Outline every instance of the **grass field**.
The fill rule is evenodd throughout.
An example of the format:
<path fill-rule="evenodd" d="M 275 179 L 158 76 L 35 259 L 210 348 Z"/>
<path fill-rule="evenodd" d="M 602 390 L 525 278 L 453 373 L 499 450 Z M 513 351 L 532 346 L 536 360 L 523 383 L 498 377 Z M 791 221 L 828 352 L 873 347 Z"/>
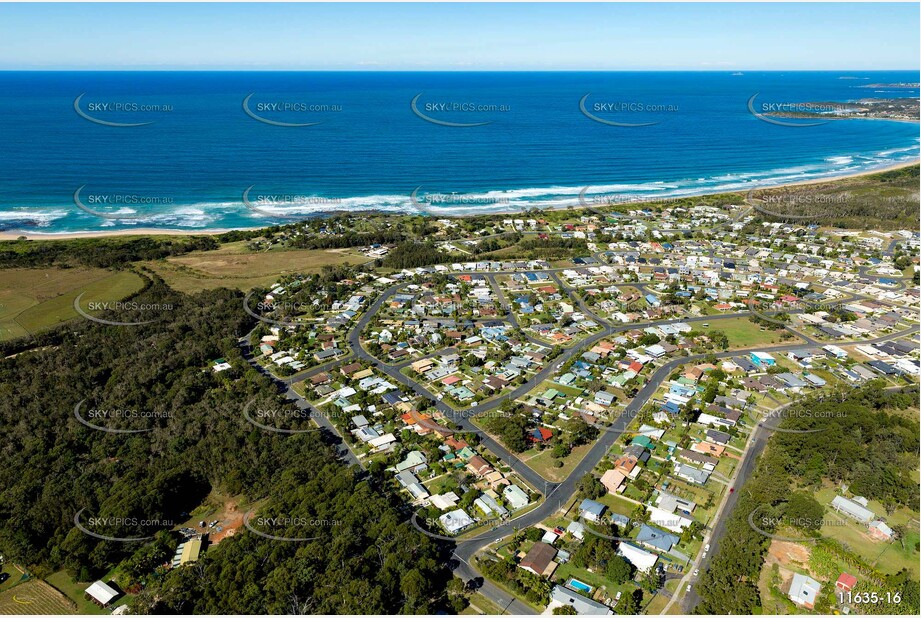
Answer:
<path fill-rule="evenodd" d="M 66 596 L 44 581 L 32 579 L 0 592 L 0 615 L 35 615 L 76 614 L 78 609 L 75 603 L 69 600 Z"/>
<path fill-rule="evenodd" d="M 785 331 L 774 331 L 763 329 L 752 322 L 746 317 L 713 320 L 707 329 L 695 324 L 694 329 L 703 332 L 722 331 L 728 338 L 730 348 L 735 349 L 753 347 L 781 342 L 780 334 Z"/>
<path fill-rule="evenodd" d="M 914 548 L 920 537 L 918 515 L 906 508 L 901 507 L 888 516 L 880 503 L 871 500 L 867 507 L 878 515 L 882 515 L 890 526 L 903 525 L 906 529 L 906 537 L 903 542 L 898 541 L 884 542 L 874 540 L 870 538 L 864 526 L 843 516 L 836 515 L 830 507 L 826 508 L 826 518 L 830 520 L 838 518 L 845 520 L 847 525 L 824 525 L 821 530 L 822 535 L 838 540 L 852 551 L 872 564 L 880 571 L 886 573 L 894 573 L 905 567 L 917 578 L 921 572 L 919 565 L 919 552 Z M 816 493 L 816 499 L 826 507 L 835 496 L 834 488 L 825 488 Z"/>
<path fill-rule="evenodd" d="M 462 615 L 499 615 L 503 613 L 503 609 L 498 606 L 485 596 L 479 593 L 475 593 L 470 598 L 470 605 L 459 614 Z"/>
<path fill-rule="evenodd" d="M 86 598 L 85 590 L 92 582 L 75 582 L 71 576 L 65 571 L 58 571 L 45 578 L 48 584 L 50 584 L 63 596 L 76 606 L 76 613 L 82 614 L 93 614 L 100 615 L 110 613 L 110 611 L 99 607 L 94 603 Z M 114 605 L 119 605 L 125 603 L 126 597 L 123 596 L 115 601 Z"/>
<path fill-rule="evenodd" d="M 524 453 L 521 458 L 531 468 L 543 477 L 552 481 L 560 481 L 567 477 L 575 467 L 585 456 L 591 448 L 592 444 L 584 444 L 573 449 L 569 456 L 562 460 L 564 465 L 558 469 L 552 465 L 557 460 L 552 457 L 552 449 L 547 449 L 532 457 L 528 458 L 528 452 Z"/>
<path fill-rule="evenodd" d="M 0 270 L 0 341 L 28 335 L 78 317 L 73 308 L 73 301 L 81 293 L 86 292 L 82 302 L 120 300 L 143 288 L 143 280 L 136 274 L 127 271 L 115 272 L 102 269 L 84 268 L 61 269 L 57 268 L 40 269 L 16 269 Z"/>
<path fill-rule="evenodd" d="M 331 250 L 275 250 L 254 252 L 247 249 L 244 241 L 226 244 L 213 251 L 194 252 L 183 256 L 142 263 L 160 276 L 173 288 L 182 292 L 191 292 L 220 287 L 234 288 L 246 291 L 254 287 L 267 285 L 276 281 L 279 275 L 294 272 L 312 273 L 319 272 L 324 266 L 342 264 L 362 264 L 369 259 L 353 251 L 341 249 Z"/>

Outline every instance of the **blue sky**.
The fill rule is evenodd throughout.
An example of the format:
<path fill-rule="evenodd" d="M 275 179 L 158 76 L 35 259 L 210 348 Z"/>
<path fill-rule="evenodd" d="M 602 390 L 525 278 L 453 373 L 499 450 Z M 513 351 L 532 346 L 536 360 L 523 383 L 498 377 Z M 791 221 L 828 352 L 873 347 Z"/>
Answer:
<path fill-rule="evenodd" d="M 0 4 L 0 69 L 241 69 L 270 70 L 706 70 L 919 69 L 919 3 L 686 4 L 217 4 Z"/>

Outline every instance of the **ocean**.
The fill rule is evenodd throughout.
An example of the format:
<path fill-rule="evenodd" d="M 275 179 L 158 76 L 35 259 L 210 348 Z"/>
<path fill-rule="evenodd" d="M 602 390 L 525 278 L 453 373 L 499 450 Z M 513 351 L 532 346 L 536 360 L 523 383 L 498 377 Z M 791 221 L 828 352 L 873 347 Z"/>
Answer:
<path fill-rule="evenodd" d="M 919 158 L 919 124 L 878 120 L 807 121 L 758 115 L 808 102 L 847 102 L 869 97 L 918 97 L 917 87 L 892 89 L 888 84 L 919 82 L 918 72 L 430 72 L 1 72 L 0 86 L 0 230 L 26 234 L 143 229 L 207 230 L 252 228 L 335 211 L 421 212 L 435 216 L 576 205 L 587 202 L 656 199 L 762 187 L 877 169 Z M 832 105 L 814 111 L 834 112 Z"/>

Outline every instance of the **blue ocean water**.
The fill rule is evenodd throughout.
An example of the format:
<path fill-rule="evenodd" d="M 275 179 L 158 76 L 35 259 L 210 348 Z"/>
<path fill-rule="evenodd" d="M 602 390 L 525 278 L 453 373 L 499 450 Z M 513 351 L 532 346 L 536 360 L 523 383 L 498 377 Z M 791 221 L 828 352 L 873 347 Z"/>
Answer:
<path fill-rule="evenodd" d="M 202 230 L 256 227 L 329 211 L 374 209 L 380 211 L 457 214 L 579 204 L 579 193 L 632 199 L 692 195 L 793 182 L 874 169 L 919 158 L 919 124 L 872 120 L 835 120 L 815 126 L 784 126 L 759 119 L 753 112 L 801 102 L 847 102 L 869 97 L 918 96 L 918 88 L 890 89 L 878 85 L 920 81 L 917 72 L 575 72 L 519 73 L 247 72 L 5 72 L 0 77 L 0 227 L 7 232 L 44 233 L 152 228 Z"/>

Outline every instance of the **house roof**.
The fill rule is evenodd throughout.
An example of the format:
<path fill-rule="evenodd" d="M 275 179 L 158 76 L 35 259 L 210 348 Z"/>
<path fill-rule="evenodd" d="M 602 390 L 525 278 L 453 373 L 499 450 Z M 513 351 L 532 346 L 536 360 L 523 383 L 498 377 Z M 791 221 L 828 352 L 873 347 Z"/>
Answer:
<path fill-rule="evenodd" d="M 598 517 L 602 515 L 606 507 L 605 505 L 590 499 L 584 499 L 580 505 L 580 512 L 583 511 L 587 512 Z"/>
<path fill-rule="evenodd" d="M 118 597 L 120 593 L 104 582 L 100 580 L 90 585 L 85 592 L 91 597 L 102 605 L 106 605 L 111 602 L 114 598 Z"/>
<path fill-rule="evenodd" d="M 836 585 L 843 586 L 852 589 L 856 585 L 858 581 L 856 577 L 847 573 L 841 573 L 841 574 L 836 582 Z"/>
<path fill-rule="evenodd" d="M 532 547 L 521 561 L 519 565 L 523 568 L 529 568 L 537 573 L 543 573 L 554 559 L 558 551 L 552 546 L 542 542 L 538 541 Z"/>
<path fill-rule="evenodd" d="M 587 598 L 563 586 L 557 585 L 552 589 L 551 596 L 551 600 L 562 605 L 568 605 L 574 608 L 578 615 L 610 615 L 614 612 L 607 606 Z"/>

